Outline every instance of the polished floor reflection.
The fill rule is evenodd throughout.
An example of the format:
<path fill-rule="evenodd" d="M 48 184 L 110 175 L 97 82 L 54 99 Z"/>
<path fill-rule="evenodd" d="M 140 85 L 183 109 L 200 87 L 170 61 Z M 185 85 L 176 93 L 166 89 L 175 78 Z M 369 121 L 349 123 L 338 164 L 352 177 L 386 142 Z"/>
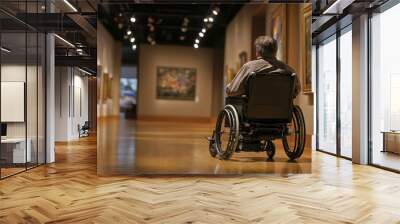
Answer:
<path fill-rule="evenodd" d="M 174 174 L 254 174 L 276 173 L 280 174 L 311 173 L 311 151 L 307 147 L 302 157 L 295 162 L 289 162 L 283 150 L 280 141 L 276 141 L 277 149 L 277 153 L 273 161 L 268 161 L 264 152 L 255 153 L 249 152 L 243 152 L 235 154 L 229 161 L 222 161 L 211 157 L 208 152 L 208 144 L 207 137 L 212 132 L 213 124 L 207 123 L 186 123 L 137 121 L 118 119 L 103 119 L 99 121 L 98 136 L 97 170 L 99 175 L 119 175 Z"/>

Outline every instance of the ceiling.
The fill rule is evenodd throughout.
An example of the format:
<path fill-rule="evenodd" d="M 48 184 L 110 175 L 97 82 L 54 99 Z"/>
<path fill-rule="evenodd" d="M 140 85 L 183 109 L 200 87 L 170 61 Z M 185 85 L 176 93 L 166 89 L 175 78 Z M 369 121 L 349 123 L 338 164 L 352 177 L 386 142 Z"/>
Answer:
<path fill-rule="evenodd" d="M 142 4 L 112 4 L 108 3 L 99 5 L 98 10 L 98 17 L 115 38 L 122 41 L 127 45 L 130 45 L 130 38 L 135 37 L 135 43 L 164 44 L 169 44 L 193 46 L 196 38 L 199 39 L 199 47 L 214 47 L 218 44 L 223 43 L 225 30 L 229 22 L 241 8 L 243 4 Z M 206 30 L 203 37 L 199 37 L 199 33 L 204 27 Z M 213 22 L 204 22 L 204 18 L 213 17 Z M 133 34 L 126 35 L 129 29 Z M 131 22 L 131 17 L 134 17 L 135 22 Z M 213 14 L 213 10 L 217 11 L 217 15 Z"/>

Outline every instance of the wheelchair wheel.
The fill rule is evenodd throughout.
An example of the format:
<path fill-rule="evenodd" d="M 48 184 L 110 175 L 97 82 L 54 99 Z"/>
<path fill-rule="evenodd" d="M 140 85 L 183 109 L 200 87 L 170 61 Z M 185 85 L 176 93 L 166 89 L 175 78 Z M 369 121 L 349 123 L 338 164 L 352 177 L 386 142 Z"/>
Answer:
<path fill-rule="evenodd" d="M 285 152 L 287 155 L 291 160 L 299 158 L 302 154 L 303 153 L 306 139 L 306 132 L 304 118 L 303 114 L 300 108 L 296 104 L 293 109 L 292 117 L 292 121 L 291 123 L 287 125 L 287 129 L 282 139 L 282 141 L 284 148 Z"/>
<path fill-rule="evenodd" d="M 227 105 L 220 113 L 217 120 L 216 125 L 214 137 L 215 137 L 215 147 L 217 157 L 225 160 L 230 158 L 235 151 L 237 147 L 239 140 L 239 120 L 238 115 L 235 108 L 231 105 Z"/>
<path fill-rule="evenodd" d="M 274 155 L 275 155 L 276 149 L 275 144 L 270 140 L 268 140 L 266 144 L 266 153 L 268 157 L 268 159 L 273 159 Z"/>

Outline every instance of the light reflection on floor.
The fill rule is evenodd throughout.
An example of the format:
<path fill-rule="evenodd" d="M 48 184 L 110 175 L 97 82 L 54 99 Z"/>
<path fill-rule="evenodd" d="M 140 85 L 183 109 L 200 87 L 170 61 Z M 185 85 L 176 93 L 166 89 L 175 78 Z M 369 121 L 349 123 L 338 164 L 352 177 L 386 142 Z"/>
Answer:
<path fill-rule="evenodd" d="M 113 118 L 114 119 L 100 119 L 98 129 L 97 169 L 99 175 L 136 175 L 159 174 L 179 174 L 183 175 L 200 174 L 206 175 L 215 174 L 258 174 L 275 173 L 284 175 L 286 174 L 307 173 L 311 173 L 311 152 L 309 148 L 305 149 L 303 156 L 296 162 L 289 162 L 287 157 L 282 148 L 280 141 L 276 141 L 277 151 L 274 161 L 267 161 L 265 152 L 243 152 L 234 154 L 230 160 L 226 161 L 219 160 L 211 157 L 208 152 L 208 142 L 206 138 L 212 132 L 213 124 L 207 123 L 182 123 L 162 122 L 136 121 Z"/>

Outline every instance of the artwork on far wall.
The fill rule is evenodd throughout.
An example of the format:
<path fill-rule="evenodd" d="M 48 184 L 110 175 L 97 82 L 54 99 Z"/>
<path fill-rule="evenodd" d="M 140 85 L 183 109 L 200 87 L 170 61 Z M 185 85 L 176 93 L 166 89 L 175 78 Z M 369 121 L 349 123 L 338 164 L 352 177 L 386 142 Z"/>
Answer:
<path fill-rule="evenodd" d="M 159 66 L 157 68 L 157 74 L 156 95 L 157 99 L 180 100 L 195 100 L 196 92 L 197 70 L 193 68 L 169 67 Z"/>
<path fill-rule="evenodd" d="M 303 70 L 302 81 L 302 85 L 303 93 L 307 94 L 312 93 L 312 61 L 311 63 L 312 57 L 312 48 L 311 27 L 311 22 L 312 8 L 311 4 L 306 4 L 308 5 L 303 8 L 303 23 L 304 39 L 302 59 Z"/>
<path fill-rule="evenodd" d="M 244 64 L 248 62 L 248 57 L 247 52 L 243 51 L 239 54 L 240 68 L 244 65 Z"/>
<path fill-rule="evenodd" d="M 272 37 L 276 40 L 278 45 L 277 58 L 282 61 L 286 62 L 286 6 L 283 4 L 281 4 L 275 8 L 272 13 L 271 28 L 271 33 Z"/>

